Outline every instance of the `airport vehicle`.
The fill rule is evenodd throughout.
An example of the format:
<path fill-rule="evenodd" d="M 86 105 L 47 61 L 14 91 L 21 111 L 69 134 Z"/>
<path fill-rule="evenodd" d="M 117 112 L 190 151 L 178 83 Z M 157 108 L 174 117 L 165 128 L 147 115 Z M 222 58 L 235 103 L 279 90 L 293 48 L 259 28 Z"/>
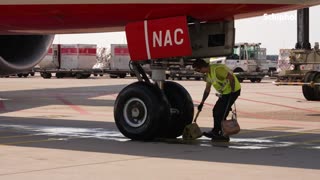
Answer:
<path fill-rule="evenodd" d="M 109 70 L 113 70 L 115 72 L 110 72 L 110 77 L 113 78 L 118 78 L 116 77 L 124 78 L 128 75 L 127 74 L 131 72 L 130 67 L 129 69 L 130 57 L 128 47 L 126 44 L 111 44 L 110 47 L 110 51 L 107 56 L 107 60 L 108 68 Z"/>
<path fill-rule="evenodd" d="M 134 74 L 131 69 L 130 65 L 130 61 L 131 61 L 129 52 L 127 44 L 111 44 L 109 49 L 103 48 L 102 51 L 99 56 L 97 57 L 103 59 L 94 65 L 93 69 L 97 69 L 101 70 L 100 76 L 104 73 L 108 73 L 111 79 L 112 78 L 125 78 L 127 75 L 134 76 Z M 150 66 L 148 65 L 143 65 L 143 68 L 145 71 L 150 73 Z"/>
<path fill-rule="evenodd" d="M 53 44 L 49 50 L 47 54 L 38 65 L 39 68 L 36 68 L 35 71 L 40 73 L 43 78 L 48 79 L 52 77 L 52 73 L 55 73 L 56 78 L 71 77 L 75 77 L 78 79 L 87 78 L 91 75 L 93 71 L 92 67 L 96 64 L 97 60 L 96 59 L 96 45 L 92 44 Z"/>
<path fill-rule="evenodd" d="M 271 74 L 271 72 L 276 71 L 277 65 L 270 60 L 267 60 L 266 55 L 266 48 L 260 48 L 261 43 L 238 43 L 234 45 L 233 53 L 225 58 L 211 58 L 209 63 L 219 63 L 226 64 L 236 75 L 239 81 L 243 83 L 243 80 L 249 80 L 252 82 L 261 82 L 264 76 Z"/>
<path fill-rule="evenodd" d="M 130 64 L 131 59 L 130 58 L 129 50 L 127 44 L 111 44 L 110 46 L 110 50 L 107 54 L 107 67 L 105 71 L 107 73 L 108 73 L 111 78 L 117 78 L 117 77 L 121 78 L 125 78 L 127 75 L 134 76 L 134 74 L 131 69 Z M 144 70 L 145 71 L 149 73 L 150 73 L 150 69 L 149 65 L 144 65 L 142 66 Z"/>
<path fill-rule="evenodd" d="M 313 101 L 320 101 L 320 56 L 319 43 L 315 43 L 315 46 L 311 49 L 310 47 L 306 49 L 281 49 L 279 57 L 278 71 L 279 71 L 277 80 L 273 83 L 276 85 L 291 85 L 302 86 L 302 92 L 306 100 Z"/>
<path fill-rule="evenodd" d="M 194 71 L 194 70 L 191 65 L 183 65 L 182 67 L 179 65 L 170 65 L 166 71 L 166 79 L 172 78 L 170 79 L 174 80 L 176 79 L 181 80 L 185 78 L 185 79 L 190 80 L 188 79 L 200 80 L 204 78 L 204 74 Z"/>
<path fill-rule="evenodd" d="M 141 0 L 134 2 L 120 0 L 116 1 L 110 0 L 57 0 L 53 2 L 48 0 L 33 1 L 29 0 L 2 0 L 0 4 L 1 37 L 0 60 L 0 73 L 4 75 L 17 73 L 33 67 L 38 64 L 49 48 L 51 44 L 55 34 L 61 33 L 102 32 L 126 31 L 129 51 L 132 62 L 132 67 L 139 82 L 128 85 L 120 92 L 116 100 L 114 108 L 114 117 L 117 127 L 126 137 L 137 140 L 146 140 L 158 137 L 176 137 L 181 135 L 184 127 L 192 121 L 194 109 L 192 98 L 184 87 L 176 83 L 165 80 L 165 70 L 170 63 L 182 58 L 189 62 L 196 58 L 227 56 L 231 54 L 233 50 L 235 35 L 234 19 L 258 16 L 268 13 L 272 13 L 303 8 L 320 4 L 320 0 L 309 0 L 299 1 L 295 0 L 259 1 L 244 0 L 240 1 L 228 0 L 224 1 L 212 0 L 193 1 L 189 0 L 180 1 L 174 0 L 169 1 L 155 0 L 149 1 Z M 152 75 L 151 80 L 146 74 L 140 64 L 151 62 Z"/>

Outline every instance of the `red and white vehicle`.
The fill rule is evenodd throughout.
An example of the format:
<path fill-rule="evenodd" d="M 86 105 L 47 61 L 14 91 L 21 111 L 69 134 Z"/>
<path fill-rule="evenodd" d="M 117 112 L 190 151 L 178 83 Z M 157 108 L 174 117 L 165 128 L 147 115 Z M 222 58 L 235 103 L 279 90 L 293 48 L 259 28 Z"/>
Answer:
<path fill-rule="evenodd" d="M 171 62 L 182 58 L 188 60 L 198 58 L 226 56 L 232 53 L 235 36 L 234 20 L 241 18 L 260 16 L 266 13 L 272 13 L 298 9 L 320 4 L 320 0 L 244 0 L 240 1 L 232 0 L 139 0 L 135 1 L 123 0 L 57 0 L 53 1 L 45 0 L 1 0 L 0 5 L 0 31 L 1 35 L 0 60 L 0 73 L 3 75 L 16 73 L 31 68 L 38 63 L 47 52 L 51 44 L 55 34 L 64 33 L 78 33 L 126 31 L 129 51 L 135 73 L 139 81 L 129 85 L 120 92 L 115 103 L 114 118 L 117 126 L 122 133 L 129 138 L 139 140 L 145 140 L 160 137 L 176 137 L 181 135 L 184 127 L 192 121 L 194 110 L 193 101 L 186 89 L 177 83 L 165 81 L 165 69 Z M 152 82 L 146 75 L 140 64 L 150 62 L 152 71 Z"/>
<path fill-rule="evenodd" d="M 92 70 L 92 68 L 97 61 L 96 58 L 96 45 L 92 44 L 53 44 L 50 48 L 47 54 L 38 65 L 40 68 L 35 70 L 40 72 L 43 78 L 51 78 L 53 72 L 57 78 L 70 77 L 75 77 L 79 79 L 86 78 L 90 77 Z"/>

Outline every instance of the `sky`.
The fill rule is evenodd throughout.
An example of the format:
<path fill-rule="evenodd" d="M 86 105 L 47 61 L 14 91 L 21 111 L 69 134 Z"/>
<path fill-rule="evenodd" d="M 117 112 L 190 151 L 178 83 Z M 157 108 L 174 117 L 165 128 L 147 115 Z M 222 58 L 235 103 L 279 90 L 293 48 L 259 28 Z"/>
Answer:
<path fill-rule="evenodd" d="M 257 17 L 238 20 L 235 21 L 236 35 L 236 43 L 240 42 L 261 43 L 261 47 L 267 48 L 267 54 L 273 54 L 278 55 L 280 49 L 289 48 L 289 49 L 294 48 L 297 40 L 296 11 L 290 11 L 284 13 L 274 14 L 270 14 Z M 59 43 L 64 44 L 97 44 L 98 47 L 108 47 L 112 44 L 126 44 L 126 38 L 124 32 L 116 32 L 112 33 L 102 33 L 80 34 L 71 34 L 56 35 L 54 42 L 55 44 Z M 320 15 L 320 6 L 310 7 L 310 42 L 312 47 L 315 42 L 320 42 L 320 23 L 319 19 Z"/>

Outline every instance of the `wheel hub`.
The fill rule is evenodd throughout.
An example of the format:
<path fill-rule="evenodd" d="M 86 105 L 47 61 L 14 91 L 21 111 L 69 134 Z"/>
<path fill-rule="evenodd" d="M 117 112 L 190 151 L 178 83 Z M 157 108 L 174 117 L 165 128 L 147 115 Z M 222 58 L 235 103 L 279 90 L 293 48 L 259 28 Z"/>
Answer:
<path fill-rule="evenodd" d="M 123 115 L 124 115 L 125 122 L 132 127 L 136 127 L 135 128 L 142 126 L 146 121 L 148 112 L 147 110 L 147 107 L 144 102 L 140 99 L 136 98 L 131 98 L 131 99 L 127 101 L 124 107 Z"/>

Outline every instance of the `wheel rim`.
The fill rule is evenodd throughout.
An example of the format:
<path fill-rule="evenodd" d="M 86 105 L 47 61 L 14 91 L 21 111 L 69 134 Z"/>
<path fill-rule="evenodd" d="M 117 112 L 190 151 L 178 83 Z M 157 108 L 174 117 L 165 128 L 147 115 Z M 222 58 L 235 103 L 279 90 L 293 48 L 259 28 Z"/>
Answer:
<path fill-rule="evenodd" d="M 133 98 L 126 102 L 123 112 L 125 122 L 132 127 L 136 127 L 135 128 L 142 126 L 146 121 L 148 112 L 147 113 L 147 108 L 144 102 L 141 100 L 137 98 Z"/>

